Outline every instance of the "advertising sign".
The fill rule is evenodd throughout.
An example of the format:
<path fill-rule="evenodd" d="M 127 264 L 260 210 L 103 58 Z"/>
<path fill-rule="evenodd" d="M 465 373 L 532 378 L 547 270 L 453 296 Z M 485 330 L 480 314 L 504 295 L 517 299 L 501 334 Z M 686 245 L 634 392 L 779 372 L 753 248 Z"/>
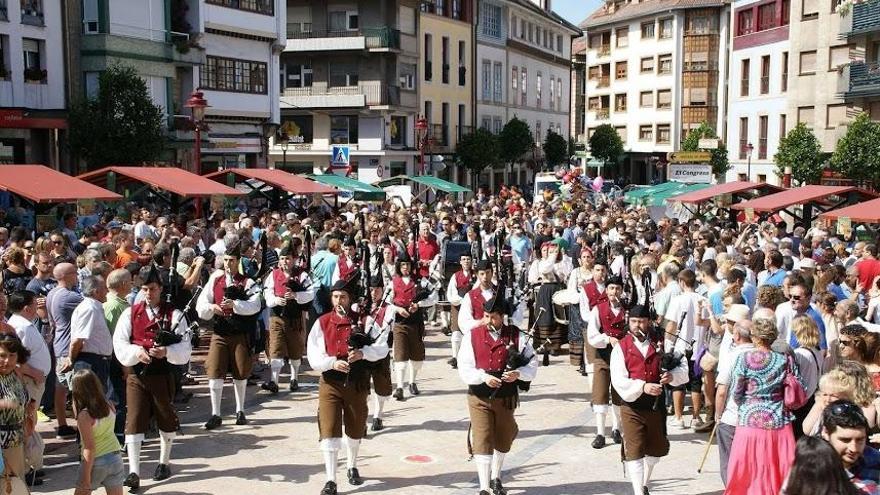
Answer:
<path fill-rule="evenodd" d="M 667 180 L 685 183 L 695 183 L 708 184 L 712 182 L 712 172 L 710 164 L 690 164 L 670 163 L 667 168 L 668 173 Z"/>

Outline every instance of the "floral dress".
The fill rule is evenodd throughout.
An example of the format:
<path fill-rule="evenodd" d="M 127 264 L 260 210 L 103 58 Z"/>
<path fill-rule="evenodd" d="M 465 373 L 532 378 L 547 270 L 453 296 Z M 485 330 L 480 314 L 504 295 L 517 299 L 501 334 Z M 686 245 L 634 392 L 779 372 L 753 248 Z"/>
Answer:
<path fill-rule="evenodd" d="M 29 400 L 28 394 L 24 385 L 14 373 L 6 375 L 0 375 L 0 400 L 12 401 L 17 403 L 17 407 L 9 408 L 0 408 L 0 448 L 7 449 L 22 445 L 24 438 L 24 424 L 26 413 L 26 406 Z"/>

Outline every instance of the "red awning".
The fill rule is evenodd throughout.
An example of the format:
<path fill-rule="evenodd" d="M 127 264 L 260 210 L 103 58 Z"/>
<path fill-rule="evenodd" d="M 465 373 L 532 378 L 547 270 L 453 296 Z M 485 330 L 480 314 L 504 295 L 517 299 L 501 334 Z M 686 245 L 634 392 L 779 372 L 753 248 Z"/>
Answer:
<path fill-rule="evenodd" d="M 83 180 L 98 184 L 106 184 L 108 172 L 113 172 L 117 175 L 116 184 L 137 181 L 167 191 L 182 197 L 205 197 L 214 195 L 235 196 L 244 195 L 239 191 L 198 175 L 179 168 L 167 167 L 142 167 L 110 166 L 78 176 Z"/>
<path fill-rule="evenodd" d="M 746 181 L 738 181 L 718 185 L 695 191 L 674 197 L 673 201 L 683 203 L 694 204 L 701 203 L 726 194 L 735 194 L 753 190 L 757 190 L 764 194 L 782 191 L 785 188 L 766 183 L 757 183 Z"/>
<path fill-rule="evenodd" d="M 245 179 L 254 179 L 265 183 L 293 194 L 338 194 L 338 190 L 303 177 L 299 176 L 277 169 L 242 169 L 234 168 L 219 171 L 205 175 L 205 177 L 219 182 L 224 182 L 227 174 L 231 173 Z"/>
<path fill-rule="evenodd" d="M 7 191 L 37 203 L 57 203 L 70 202 L 82 199 L 109 200 L 120 200 L 122 196 L 102 188 L 42 165 L 1 165 L 0 170 L 0 190 Z"/>
<path fill-rule="evenodd" d="M 877 195 L 855 187 L 837 186 L 808 185 L 790 189 L 733 205 L 732 209 L 743 210 L 751 208 L 756 212 L 774 212 L 782 210 L 790 206 L 818 202 L 824 202 L 830 196 L 840 196 L 854 193 L 866 199 L 875 198 Z"/>
<path fill-rule="evenodd" d="M 880 223 L 880 199 L 875 199 L 838 209 L 821 214 L 819 218 L 826 219 L 838 219 L 842 217 L 850 218 L 851 222 L 872 223 Z"/>

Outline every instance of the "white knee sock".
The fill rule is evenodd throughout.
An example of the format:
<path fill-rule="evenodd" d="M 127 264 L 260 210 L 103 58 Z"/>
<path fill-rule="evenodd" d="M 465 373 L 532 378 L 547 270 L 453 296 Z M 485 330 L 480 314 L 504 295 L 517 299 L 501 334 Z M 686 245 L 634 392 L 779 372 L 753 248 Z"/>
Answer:
<path fill-rule="evenodd" d="M 125 435 L 125 439 L 129 462 L 129 472 L 140 476 L 140 460 L 141 448 L 144 438 L 144 434 L 135 434 L 133 435 Z"/>
<path fill-rule="evenodd" d="M 394 370 L 396 382 L 396 388 L 403 388 L 404 384 L 404 376 L 406 369 L 406 362 L 394 362 Z"/>
<path fill-rule="evenodd" d="M 374 419 L 381 419 L 384 408 L 385 403 L 388 397 L 378 395 L 374 393 L 374 413 L 373 415 Z"/>
<path fill-rule="evenodd" d="M 347 469 L 352 469 L 357 467 L 357 457 L 359 449 L 360 444 L 360 440 L 356 440 L 345 436 L 347 452 Z"/>
<path fill-rule="evenodd" d="M 644 479 L 644 466 L 643 459 L 637 459 L 639 460 L 625 462 L 626 470 L 632 485 L 634 495 L 643 495 Z"/>
<path fill-rule="evenodd" d="M 459 331 L 454 331 L 451 336 L 452 357 L 457 359 L 457 355 L 461 346 L 461 343 L 463 339 L 463 334 Z"/>
<path fill-rule="evenodd" d="M 595 412 L 597 434 L 598 435 L 606 436 L 606 413 Z"/>
<path fill-rule="evenodd" d="M 501 479 L 501 472 L 503 465 L 505 454 L 496 450 L 495 450 L 492 458 L 491 471 L 491 479 Z"/>
<path fill-rule="evenodd" d="M 221 406 L 223 386 L 224 379 L 209 379 L 208 382 L 212 412 L 212 416 L 221 416 Z"/>
<path fill-rule="evenodd" d="M 284 360 L 280 358 L 270 358 L 271 378 L 271 382 L 279 383 L 279 379 L 281 370 L 284 364 Z"/>
<path fill-rule="evenodd" d="M 620 416 L 620 407 L 615 405 L 611 405 L 612 413 L 611 417 L 612 421 L 612 430 L 619 430 Z"/>
<path fill-rule="evenodd" d="M 413 361 L 409 360 L 409 383 L 412 384 L 416 383 L 416 380 L 418 372 L 421 369 L 423 362 L 419 361 Z"/>
<path fill-rule="evenodd" d="M 645 470 L 644 477 L 644 485 L 647 486 L 654 468 L 661 458 L 658 457 L 646 456 L 644 459 Z"/>
<path fill-rule="evenodd" d="M 242 411 L 244 410 L 245 396 L 246 392 L 247 380 L 233 380 L 233 384 L 235 396 L 236 404 L 236 412 Z"/>
<path fill-rule="evenodd" d="M 474 460 L 477 467 L 479 482 L 480 486 L 480 490 L 488 491 L 490 482 L 490 473 L 493 456 L 489 455 L 475 455 Z"/>
<path fill-rule="evenodd" d="M 298 380 L 298 371 L 300 367 L 301 363 L 301 359 L 296 359 L 294 360 L 290 360 L 290 381 L 292 382 Z"/>
<path fill-rule="evenodd" d="M 160 438 L 160 457 L 159 464 L 169 464 L 172 445 L 173 441 L 176 436 L 176 432 L 166 432 L 159 430 Z"/>
<path fill-rule="evenodd" d="M 341 438 L 331 438 L 329 439 L 325 439 L 320 442 L 320 449 L 322 450 L 325 464 L 325 474 L 327 481 L 336 482 L 336 470 L 338 462 L 338 452 L 341 446 Z"/>

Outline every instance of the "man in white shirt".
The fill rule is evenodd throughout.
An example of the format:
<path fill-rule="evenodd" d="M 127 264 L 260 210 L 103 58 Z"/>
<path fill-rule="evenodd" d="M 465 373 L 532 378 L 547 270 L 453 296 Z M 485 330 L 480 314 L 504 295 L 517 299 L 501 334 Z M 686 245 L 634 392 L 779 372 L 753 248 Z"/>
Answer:
<path fill-rule="evenodd" d="M 105 281 L 102 277 L 96 275 L 83 278 L 81 283 L 83 300 L 75 309 L 71 317 L 71 334 L 70 357 L 74 370 L 85 369 L 91 369 L 96 375 L 104 386 L 107 397 L 113 397 L 113 388 L 109 378 L 109 367 L 113 352 L 112 335 L 107 325 L 103 307 L 108 291 Z"/>
<path fill-rule="evenodd" d="M 754 348 L 751 339 L 751 320 L 742 320 L 734 324 L 732 333 L 733 347 L 727 352 L 722 352 L 719 357 L 718 372 L 716 383 L 717 387 L 715 403 L 720 407 L 716 407 L 715 418 L 717 426 L 717 434 L 719 447 L 720 469 L 722 482 L 727 485 L 727 466 L 735 431 L 738 421 L 737 415 L 738 407 L 729 391 L 733 378 L 733 372 L 734 366 L 740 354 Z"/>

